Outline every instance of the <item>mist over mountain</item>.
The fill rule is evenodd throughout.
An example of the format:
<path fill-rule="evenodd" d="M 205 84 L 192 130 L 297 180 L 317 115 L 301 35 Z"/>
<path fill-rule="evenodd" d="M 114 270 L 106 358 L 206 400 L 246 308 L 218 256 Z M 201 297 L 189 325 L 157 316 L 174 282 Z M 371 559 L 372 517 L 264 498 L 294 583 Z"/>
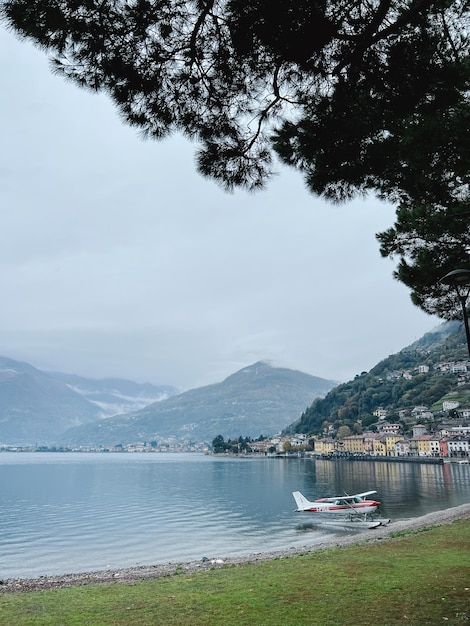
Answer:
<path fill-rule="evenodd" d="M 164 400 L 180 392 L 174 387 L 167 385 L 155 385 L 148 383 L 138 383 L 125 379 L 117 378 L 95 379 L 89 379 L 75 375 L 54 372 L 50 372 L 51 376 L 64 383 L 72 390 L 84 397 L 100 409 L 100 417 L 107 417 L 140 409 L 154 402 Z"/>
<path fill-rule="evenodd" d="M 336 385 L 335 381 L 328 380 L 290 369 L 274 367 L 264 362 L 259 362 L 240 370 L 219 383 L 188 391 L 160 402 L 154 403 L 139 411 L 72 428 L 63 435 L 60 440 L 63 445 L 101 445 L 108 446 L 128 443 L 167 439 L 182 441 L 210 441 L 220 433 L 225 437 L 257 437 L 263 434 L 268 435 L 278 432 L 289 423 L 316 398 L 323 396 Z"/>

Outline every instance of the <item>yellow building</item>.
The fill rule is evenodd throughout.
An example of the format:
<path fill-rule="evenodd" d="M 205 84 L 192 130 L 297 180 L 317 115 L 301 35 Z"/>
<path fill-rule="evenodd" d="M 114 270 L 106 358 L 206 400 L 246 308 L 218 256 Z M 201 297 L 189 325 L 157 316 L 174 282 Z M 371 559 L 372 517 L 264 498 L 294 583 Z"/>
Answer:
<path fill-rule="evenodd" d="M 415 438 L 417 441 L 417 448 L 418 456 L 432 456 L 431 449 L 431 435 L 422 435 Z"/>
<path fill-rule="evenodd" d="M 322 454 L 332 454 L 335 450 L 335 441 L 329 437 L 324 439 L 316 439 L 314 442 L 314 449 L 315 453 Z"/>
<path fill-rule="evenodd" d="M 373 441 L 373 455 L 378 456 L 386 456 L 387 454 L 386 437 L 381 437 L 380 435 L 378 436 Z"/>
<path fill-rule="evenodd" d="M 352 435 L 343 439 L 343 451 L 351 453 L 364 453 L 364 435 Z"/>
<path fill-rule="evenodd" d="M 401 435 L 386 435 L 385 437 L 387 456 L 397 456 L 396 445 L 397 441 L 403 441 L 404 437 Z"/>

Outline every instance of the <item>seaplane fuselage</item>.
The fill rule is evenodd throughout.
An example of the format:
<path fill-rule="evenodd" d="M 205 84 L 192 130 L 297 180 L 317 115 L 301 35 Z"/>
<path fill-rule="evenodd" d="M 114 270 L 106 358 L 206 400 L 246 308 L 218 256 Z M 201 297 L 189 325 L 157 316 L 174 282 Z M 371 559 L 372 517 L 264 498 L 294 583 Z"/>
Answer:
<path fill-rule="evenodd" d="M 376 491 L 365 492 L 360 494 L 332 497 L 321 498 L 313 501 L 310 501 L 297 490 L 293 495 L 297 505 L 297 511 L 302 512 L 315 513 L 352 514 L 365 515 L 375 513 L 381 502 L 365 498 L 370 495 L 376 493 Z"/>

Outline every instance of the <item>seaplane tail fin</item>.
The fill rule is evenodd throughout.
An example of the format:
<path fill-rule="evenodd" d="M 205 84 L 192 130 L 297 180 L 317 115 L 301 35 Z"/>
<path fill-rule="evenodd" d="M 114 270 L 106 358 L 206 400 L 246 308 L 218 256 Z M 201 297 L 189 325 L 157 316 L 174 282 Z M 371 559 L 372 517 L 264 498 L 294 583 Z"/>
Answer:
<path fill-rule="evenodd" d="M 302 511 L 307 510 L 312 507 L 312 503 L 300 492 L 296 491 L 292 493 L 292 494 L 295 500 L 297 507 L 297 511 Z"/>

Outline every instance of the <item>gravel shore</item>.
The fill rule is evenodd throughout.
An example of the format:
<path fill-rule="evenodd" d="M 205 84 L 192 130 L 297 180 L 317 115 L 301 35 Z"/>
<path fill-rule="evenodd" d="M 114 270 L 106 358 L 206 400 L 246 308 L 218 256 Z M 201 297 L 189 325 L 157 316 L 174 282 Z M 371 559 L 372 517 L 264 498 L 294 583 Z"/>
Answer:
<path fill-rule="evenodd" d="M 305 545 L 302 549 L 294 548 L 274 552 L 256 553 L 242 557 L 222 559 L 206 559 L 185 563 L 172 563 L 150 566 L 142 566 L 130 568 L 53 576 L 43 576 L 31 579 L 6 579 L 0 580 L 0 593 L 35 591 L 92 584 L 104 584 L 114 582 L 128 583 L 148 579 L 153 579 L 178 573 L 190 573 L 229 566 L 263 561 L 276 558 L 284 558 L 292 556 L 365 542 L 383 541 L 398 532 L 414 531 L 424 527 L 446 524 L 458 519 L 470 519 L 470 503 L 456 507 L 435 512 L 419 517 L 392 522 L 388 525 L 356 534 L 340 535 L 332 541 L 317 544 Z"/>

